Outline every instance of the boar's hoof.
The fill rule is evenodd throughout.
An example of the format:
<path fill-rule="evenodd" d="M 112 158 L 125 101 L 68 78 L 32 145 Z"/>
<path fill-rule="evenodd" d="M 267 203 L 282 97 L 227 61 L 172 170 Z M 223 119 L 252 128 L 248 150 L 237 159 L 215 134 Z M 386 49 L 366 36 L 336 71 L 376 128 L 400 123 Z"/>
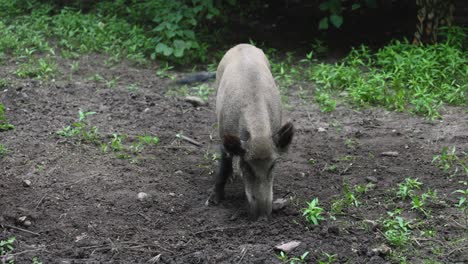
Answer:
<path fill-rule="evenodd" d="M 218 205 L 222 199 L 223 198 L 223 194 L 213 191 L 205 203 L 206 206 L 213 205 Z"/>

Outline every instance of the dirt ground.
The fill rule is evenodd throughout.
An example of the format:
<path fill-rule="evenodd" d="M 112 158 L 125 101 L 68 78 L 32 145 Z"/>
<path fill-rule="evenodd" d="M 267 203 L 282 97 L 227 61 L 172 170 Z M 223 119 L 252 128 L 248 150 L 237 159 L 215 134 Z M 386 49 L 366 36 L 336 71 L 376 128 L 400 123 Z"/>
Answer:
<path fill-rule="evenodd" d="M 70 61 L 62 60 L 55 80 L 15 79 L 11 73 L 15 65 L 2 65 L 0 76 L 12 81 L 0 93 L 0 101 L 7 107 L 6 118 L 17 128 L 0 134 L 0 142 L 10 150 L 0 161 L 0 239 L 16 236 L 14 255 L 17 263 L 29 263 L 36 256 L 45 263 L 280 263 L 274 250 L 275 245 L 293 240 L 302 242 L 288 257 L 299 256 L 308 251 L 307 264 L 325 260 L 325 253 L 337 255 L 334 263 L 388 263 L 393 261 L 391 255 L 373 253 L 372 249 L 386 243 L 381 226 L 367 228 L 365 220 L 381 221 L 391 211 L 397 207 L 407 208 L 403 214 L 407 219 L 424 219 L 425 223 L 413 233 L 422 239 L 412 241 L 406 248 L 395 252 L 407 252 L 407 263 L 420 263 L 431 260 L 447 263 L 464 263 L 468 261 L 466 224 L 461 213 L 455 206 L 458 197 L 451 192 L 466 187 L 460 184 L 467 176 L 448 177 L 431 163 L 433 156 L 440 153 L 443 146 L 457 146 L 458 150 L 468 150 L 468 116 L 465 108 L 444 107 L 442 120 L 432 121 L 406 113 L 391 112 L 378 108 L 354 109 L 342 103 L 333 113 L 322 113 L 311 99 L 300 99 L 298 86 L 311 90 L 313 85 L 306 83 L 295 85 L 289 90 L 285 118 L 293 121 L 297 129 L 290 151 L 275 168 L 274 198 L 287 198 L 290 202 L 284 209 L 274 213 L 271 220 L 254 222 L 248 219 L 242 182 L 238 179 L 227 185 L 227 199 L 218 206 L 204 206 L 213 182 L 216 163 L 213 158 L 218 142 L 214 109 L 214 95 L 209 96 L 209 106 L 197 108 L 179 98 L 165 95 L 172 88 L 170 80 L 155 76 L 155 66 L 139 67 L 125 61 L 109 68 L 104 63 L 106 57 L 89 55 L 79 58 L 79 71 L 70 74 Z M 97 112 L 88 119 L 109 142 L 111 133 L 125 134 L 132 137 L 146 133 L 160 137 L 159 145 L 146 147 L 136 160 L 118 158 L 111 152 L 105 153 L 96 145 L 58 136 L 56 132 L 77 119 L 79 109 Z M 373 187 L 360 197 L 360 207 L 351 206 L 333 220 L 329 216 L 317 226 L 306 223 L 301 211 L 312 198 L 318 197 L 322 207 L 329 212 L 332 201 L 341 195 L 345 181 L 349 185 L 374 183 Z M 419 178 L 425 189 L 437 190 L 440 202 L 430 204 L 431 215 L 428 219 L 395 198 L 396 187 L 408 177 Z M 89 78 L 97 73 L 107 79 L 118 78 L 115 87 L 109 89 L 104 82 L 96 82 Z M 428 226 L 435 230 L 435 237 L 425 239 L 417 231 Z M 197 147 L 175 136 L 180 133 L 198 141 L 203 145 Z M 146 192 L 150 197 L 141 202 L 137 199 L 138 192 Z M 389 151 L 399 152 L 394 158 L 380 154 Z M 29 227 L 18 220 L 23 215 L 30 221 Z M 139 89 L 128 90 L 131 84 L 138 84 Z M 24 180 L 31 180 L 31 186 L 25 186 Z"/>

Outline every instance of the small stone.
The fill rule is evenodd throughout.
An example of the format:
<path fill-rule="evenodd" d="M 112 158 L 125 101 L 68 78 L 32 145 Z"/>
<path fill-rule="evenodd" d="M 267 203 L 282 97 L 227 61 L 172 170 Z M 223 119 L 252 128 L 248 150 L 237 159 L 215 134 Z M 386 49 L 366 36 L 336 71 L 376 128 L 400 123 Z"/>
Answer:
<path fill-rule="evenodd" d="M 318 130 L 318 132 L 326 132 L 326 128 L 320 127 L 316 130 Z"/>
<path fill-rule="evenodd" d="M 381 156 L 396 157 L 400 154 L 399 153 L 395 151 L 391 151 L 387 152 L 383 152 L 382 151 Z"/>
<path fill-rule="evenodd" d="M 372 253 L 374 253 L 374 255 L 384 256 L 389 254 L 391 252 L 391 248 L 384 244 L 382 244 L 382 245 L 378 247 L 371 250 Z"/>
<path fill-rule="evenodd" d="M 378 179 L 376 177 L 372 176 L 368 176 L 367 178 L 366 176 L 366 181 L 373 183 L 377 183 L 378 181 Z"/>
<path fill-rule="evenodd" d="M 148 199 L 149 197 L 149 195 L 148 194 L 143 192 L 139 192 L 137 195 L 137 199 L 140 201 L 143 201 Z"/>
<path fill-rule="evenodd" d="M 27 217 L 28 216 L 22 216 L 18 218 L 18 220 L 20 223 L 24 223 L 26 221 Z"/>
<path fill-rule="evenodd" d="M 23 186 L 26 187 L 30 187 L 32 184 L 33 183 L 29 180 L 23 180 Z"/>
<path fill-rule="evenodd" d="M 288 253 L 295 249 L 296 248 L 302 243 L 298 241 L 291 241 L 286 243 L 280 244 L 275 246 L 274 249 L 278 251 L 282 251 L 286 253 Z"/>
<path fill-rule="evenodd" d="M 175 193 L 171 192 L 170 191 L 169 196 L 175 197 L 177 195 Z"/>
<path fill-rule="evenodd" d="M 183 99 L 187 102 L 190 103 L 195 107 L 202 106 L 208 105 L 207 104 L 204 100 L 199 97 L 195 96 L 187 96 Z"/>
<path fill-rule="evenodd" d="M 23 222 L 23 226 L 28 227 L 32 225 L 31 221 L 27 220 Z"/>
<path fill-rule="evenodd" d="M 280 198 L 273 201 L 272 208 L 273 211 L 278 211 L 282 209 L 287 206 L 288 202 L 288 200 L 284 198 Z"/>
<path fill-rule="evenodd" d="M 375 221 L 367 219 L 366 219 L 362 221 L 364 222 L 363 223 L 370 228 L 372 229 L 370 230 L 374 230 L 378 227 L 378 223 Z"/>
<path fill-rule="evenodd" d="M 174 173 L 177 175 L 179 175 L 183 174 L 183 171 L 182 170 L 178 170 Z"/>

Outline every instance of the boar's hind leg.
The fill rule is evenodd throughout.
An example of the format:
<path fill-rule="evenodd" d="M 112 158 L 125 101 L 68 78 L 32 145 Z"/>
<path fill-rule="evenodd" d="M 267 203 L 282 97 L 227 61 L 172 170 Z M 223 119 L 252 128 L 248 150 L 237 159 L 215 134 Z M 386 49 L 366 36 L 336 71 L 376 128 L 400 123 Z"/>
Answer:
<path fill-rule="evenodd" d="M 221 148 L 221 158 L 219 161 L 219 166 L 218 171 L 216 175 L 215 185 L 213 191 L 208 200 L 207 203 L 218 204 L 224 197 L 224 188 L 227 181 L 231 176 L 233 171 L 232 160 L 233 160 L 232 156 L 228 155 L 224 149 L 225 148 Z"/>

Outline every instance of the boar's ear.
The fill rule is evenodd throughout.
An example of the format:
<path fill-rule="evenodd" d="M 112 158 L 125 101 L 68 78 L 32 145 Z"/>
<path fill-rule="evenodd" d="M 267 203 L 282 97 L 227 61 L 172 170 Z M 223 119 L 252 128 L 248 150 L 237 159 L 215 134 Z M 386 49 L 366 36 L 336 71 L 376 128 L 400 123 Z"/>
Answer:
<path fill-rule="evenodd" d="M 238 156 L 245 154 L 245 150 L 242 148 L 242 144 L 240 139 L 236 136 L 228 134 L 226 134 L 225 136 L 224 134 L 223 143 L 224 149 L 229 153 L 235 155 L 240 155 Z"/>
<path fill-rule="evenodd" d="M 293 123 L 289 122 L 284 125 L 279 130 L 274 137 L 274 141 L 276 145 L 276 146 L 280 152 L 286 152 L 293 138 L 294 134 L 294 128 Z"/>

